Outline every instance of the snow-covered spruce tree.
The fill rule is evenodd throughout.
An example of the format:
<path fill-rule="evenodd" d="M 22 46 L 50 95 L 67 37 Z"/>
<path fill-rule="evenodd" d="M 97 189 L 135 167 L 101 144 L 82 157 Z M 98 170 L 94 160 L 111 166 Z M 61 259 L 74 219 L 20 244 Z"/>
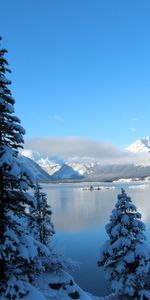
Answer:
<path fill-rule="evenodd" d="M 35 197 L 34 207 L 31 207 L 30 212 L 31 212 L 31 216 L 29 224 L 30 229 L 34 238 L 39 241 L 43 244 L 48 247 L 50 247 L 51 242 L 51 238 L 54 233 L 54 226 L 51 220 L 52 211 L 50 206 L 48 205 L 47 201 L 47 197 L 46 193 L 42 192 L 42 189 L 38 183 L 37 183 L 35 187 L 34 199 Z"/>
<path fill-rule="evenodd" d="M 40 260 L 42 264 L 43 270 L 44 271 L 53 271 L 56 266 L 57 262 L 56 257 L 58 258 L 59 257 L 57 253 L 53 249 L 52 241 L 52 237 L 55 232 L 54 230 L 54 226 L 51 219 L 52 211 L 50 206 L 47 201 L 47 197 L 46 193 L 43 192 L 41 187 L 38 183 L 35 185 L 34 202 L 34 207 L 30 207 L 30 214 L 31 216 L 29 220 L 29 229 L 34 239 L 35 239 L 47 247 L 48 251 L 47 255 L 41 253 L 40 256 Z"/>
<path fill-rule="evenodd" d="M 78 266 L 77 262 L 73 262 L 68 258 L 64 257 L 61 253 L 56 250 L 53 244 L 53 236 L 55 232 L 54 227 L 54 226 L 51 219 L 52 211 L 50 205 L 48 204 L 46 192 L 45 194 L 42 190 L 42 188 L 38 183 L 35 185 L 34 202 L 34 207 L 31 207 L 30 210 L 29 229 L 33 238 L 37 240 L 41 243 L 45 245 L 48 250 L 48 252 L 46 255 L 41 253 L 40 256 L 40 260 L 42 264 L 43 270 L 48 272 L 59 271 L 63 270 L 64 271 L 71 271 L 77 268 Z"/>
<path fill-rule="evenodd" d="M 136 206 L 132 203 L 130 196 L 129 198 L 123 189 L 122 190 L 121 194 L 118 195 L 118 199 L 114 209 L 110 218 L 110 223 L 106 225 L 106 231 L 110 239 L 105 243 L 101 249 L 100 254 L 100 258 L 98 264 L 99 266 L 103 266 L 106 273 L 106 279 L 110 282 L 112 291 L 121 299 L 150 299 L 150 292 L 146 290 L 146 284 L 149 268 L 149 250 L 144 242 L 145 238 L 144 234 L 145 226 L 141 220 L 141 214 L 137 212 Z"/>
<path fill-rule="evenodd" d="M 28 293 L 28 285 L 30 269 L 31 265 L 39 269 L 41 267 L 37 260 L 38 253 L 46 251 L 38 241 L 29 236 L 26 227 L 28 214 L 26 208 L 33 204 L 34 198 L 27 193 L 28 186 L 32 186 L 32 177 L 29 171 L 27 171 L 25 166 L 21 165 L 18 158 L 18 151 L 19 147 L 22 147 L 24 130 L 20 125 L 20 121 L 17 117 L 13 115 L 15 101 L 12 96 L 9 86 L 12 82 L 5 77 L 6 73 L 10 72 L 7 61 L 5 57 L 6 50 L 0 47 L 0 295 L 9 300 L 19 299 L 24 295 Z"/>

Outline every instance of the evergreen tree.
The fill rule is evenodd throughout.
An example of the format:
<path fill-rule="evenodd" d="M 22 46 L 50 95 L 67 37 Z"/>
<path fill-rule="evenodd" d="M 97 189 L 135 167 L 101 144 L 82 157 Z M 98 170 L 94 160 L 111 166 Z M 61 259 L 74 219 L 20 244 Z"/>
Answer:
<path fill-rule="evenodd" d="M 66 271 L 72 271 L 77 268 L 77 263 L 72 262 L 71 260 L 65 257 L 60 253 L 53 247 L 53 240 L 52 238 L 55 232 L 53 223 L 52 223 L 51 219 L 52 211 L 50 206 L 47 201 L 47 197 L 46 193 L 44 193 L 38 183 L 35 185 L 34 202 L 34 207 L 30 207 L 30 211 L 29 228 L 32 236 L 35 239 L 44 245 L 45 245 L 48 250 L 44 255 L 41 253 L 39 259 L 42 264 L 43 271 L 47 271 L 50 272 L 63 270 Z M 34 274 L 34 269 L 33 272 Z"/>
<path fill-rule="evenodd" d="M 141 220 L 141 214 L 137 212 L 136 206 L 132 203 L 130 196 L 129 198 L 123 189 L 122 190 L 121 194 L 118 195 L 118 199 L 114 209 L 110 218 L 110 223 L 106 225 L 106 231 L 109 237 L 109 239 L 104 245 L 101 249 L 99 262 L 98 263 L 99 266 L 103 266 L 106 273 L 106 278 L 111 284 L 112 291 L 121 299 L 150 299 L 150 292 L 146 290 L 146 286 L 149 268 L 149 250 L 144 242 L 145 238 L 144 234 L 145 226 Z"/>
<path fill-rule="evenodd" d="M 42 263 L 43 271 L 52 271 L 60 269 L 65 269 L 64 264 L 66 260 L 56 251 L 53 248 L 52 241 L 52 237 L 55 232 L 54 230 L 54 226 L 51 220 L 52 211 L 50 206 L 47 201 L 47 197 L 46 193 L 42 192 L 42 188 L 40 187 L 38 183 L 35 185 L 34 202 L 34 207 L 30 207 L 30 212 L 31 216 L 29 222 L 29 228 L 34 239 L 35 239 L 47 247 L 48 251 L 46 255 L 40 254 L 40 260 Z"/>
<path fill-rule="evenodd" d="M 52 235 L 55 233 L 54 228 L 54 226 L 51 220 L 51 217 L 52 213 L 51 208 L 48 204 L 47 201 L 47 197 L 46 193 L 42 192 L 42 188 L 40 187 L 38 183 L 37 183 L 35 187 L 34 199 L 35 197 L 34 207 L 31 207 L 31 216 L 29 226 L 32 233 L 33 237 L 41 243 L 50 248 L 51 240 Z"/>
<path fill-rule="evenodd" d="M 25 166 L 20 165 L 18 158 L 18 151 L 19 147 L 22 147 L 24 130 L 20 124 L 20 120 L 15 116 L 13 114 L 15 101 L 9 88 L 11 81 L 6 78 L 6 73 L 11 72 L 8 68 L 8 63 L 5 57 L 7 50 L 0 47 L 0 295 L 11 300 L 20 298 L 28 292 L 28 287 L 29 275 L 31 266 L 35 266 L 40 269 L 40 264 L 37 263 L 37 254 L 45 251 L 41 244 L 29 236 L 26 226 L 28 217 L 27 208 L 34 204 L 34 198 L 27 193 L 28 186 L 33 186 L 32 177 L 29 171 L 27 171 Z"/>

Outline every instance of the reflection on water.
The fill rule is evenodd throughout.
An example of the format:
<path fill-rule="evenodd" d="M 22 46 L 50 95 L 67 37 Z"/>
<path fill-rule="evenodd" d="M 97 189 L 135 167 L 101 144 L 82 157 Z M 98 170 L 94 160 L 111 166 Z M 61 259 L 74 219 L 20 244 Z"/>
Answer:
<path fill-rule="evenodd" d="M 79 283 L 82 288 L 96 295 L 107 295 L 109 291 L 108 285 L 105 280 L 105 276 L 103 271 L 97 267 L 97 264 L 99 249 L 103 243 L 107 238 L 105 230 L 105 224 L 109 221 L 109 217 L 117 199 L 117 195 L 120 191 L 120 185 L 116 183 L 115 189 L 96 191 L 83 191 L 82 187 L 86 185 L 82 183 L 80 184 L 44 184 L 43 187 L 45 191 L 48 195 L 48 199 L 53 211 L 53 220 L 57 234 L 56 233 L 55 241 L 56 245 L 68 256 L 74 260 L 81 262 L 80 269 L 74 273 L 74 277 L 77 283 Z M 137 207 L 138 211 L 142 214 L 142 220 L 146 223 L 147 227 L 146 233 L 149 244 L 150 242 L 150 212 L 149 208 L 150 194 L 150 190 L 148 185 L 144 188 L 136 186 L 136 189 L 131 188 L 130 184 L 123 185 L 122 185 Z"/>

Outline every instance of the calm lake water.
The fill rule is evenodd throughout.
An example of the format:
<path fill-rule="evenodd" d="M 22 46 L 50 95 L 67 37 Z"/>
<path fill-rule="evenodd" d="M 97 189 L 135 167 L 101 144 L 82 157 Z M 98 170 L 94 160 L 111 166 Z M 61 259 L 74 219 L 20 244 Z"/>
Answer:
<path fill-rule="evenodd" d="M 72 184 L 42 184 L 44 191 L 48 194 L 48 199 L 53 211 L 53 222 L 55 226 L 56 233 L 54 242 L 57 248 L 61 250 L 67 256 L 76 261 L 80 262 L 80 268 L 73 273 L 76 282 L 85 290 L 95 295 L 102 296 L 109 294 L 109 287 L 105 279 L 105 274 L 102 269 L 97 267 L 97 261 L 99 257 L 99 250 L 101 246 L 107 238 L 104 225 L 108 223 L 111 212 L 114 207 L 117 197 L 121 187 L 125 188 L 126 192 L 132 199 L 138 210 L 142 215 L 142 219 L 146 225 L 146 231 L 147 243 L 150 244 L 150 188 L 149 184 L 136 184 L 132 183 L 128 184 L 104 184 L 94 183 L 95 186 L 106 186 L 112 188 L 110 189 L 97 191 L 83 191 L 82 188 L 90 185 L 90 183 L 76 183 Z"/>

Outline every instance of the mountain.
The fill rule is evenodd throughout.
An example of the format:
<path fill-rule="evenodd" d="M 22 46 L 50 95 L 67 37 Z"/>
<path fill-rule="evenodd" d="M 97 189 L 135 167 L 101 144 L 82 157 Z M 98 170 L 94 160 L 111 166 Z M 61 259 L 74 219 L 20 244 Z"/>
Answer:
<path fill-rule="evenodd" d="M 56 156 L 49 156 L 43 155 L 38 152 L 33 151 L 29 149 L 23 149 L 20 154 L 31 159 L 39 165 L 44 171 L 50 175 L 51 175 L 51 179 L 55 180 L 72 179 L 80 179 L 88 176 L 93 173 L 92 169 L 95 165 L 96 164 L 95 160 L 90 158 L 84 157 L 83 157 L 82 161 L 81 158 L 79 163 L 79 158 L 77 157 L 73 157 L 65 161 Z"/>
<path fill-rule="evenodd" d="M 150 176 L 150 166 L 143 166 L 132 164 L 120 164 L 108 165 L 104 165 L 96 164 L 92 169 L 92 173 L 86 177 L 88 180 L 99 181 L 111 181 L 122 178 L 126 178 L 124 179 L 131 178 L 135 179 L 138 178 L 142 178 Z"/>
<path fill-rule="evenodd" d="M 28 167 L 33 174 L 36 180 L 43 181 L 47 181 L 51 180 L 51 176 L 42 169 L 36 162 L 29 158 L 22 155 L 19 155 L 19 160 Z"/>
<path fill-rule="evenodd" d="M 44 155 L 42 155 L 38 152 L 33 151 L 29 149 L 22 149 L 21 151 L 21 155 L 23 155 L 23 156 L 31 159 L 39 165 L 44 171 L 50 175 L 52 175 L 60 169 L 62 164 L 64 163 L 63 160 L 60 159 L 55 156 L 51 157 Z"/>
<path fill-rule="evenodd" d="M 124 164 L 117 164 L 103 165 L 98 161 L 94 160 L 94 158 L 91 159 L 85 158 L 79 160 L 77 157 L 71 158 L 65 161 L 57 157 L 45 156 L 39 153 L 40 152 L 35 152 L 31 150 L 23 150 L 21 153 L 27 157 L 26 163 L 29 164 L 35 163 L 34 167 L 36 168 L 35 173 L 39 172 L 38 177 L 42 179 L 39 180 L 44 180 L 48 181 L 53 180 L 77 180 L 100 181 L 113 180 L 123 178 L 142 178 L 150 176 L 150 165 L 144 165 L 128 163 Z M 135 152 L 150 152 L 150 138 L 144 138 L 146 139 L 141 139 L 135 142 L 135 143 L 128 147 L 128 150 Z M 37 170 L 37 166 L 40 168 Z M 31 167 L 33 168 L 33 164 Z"/>
<path fill-rule="evenodd" d="M 145 137 L 147 138 L 142 138 L 135 141 L 136 142 L 127 147 L 127 151 L 128 150 L 134 153 L 141 152 L 150 152 L 150 137 Z"/>
<path fill-rule="evenodd" d="M 81 179 L 85 177 L 83 176 L 77 171 L 70 166 L 66 164 L 63 164 L 58 171 L 57 171 L 53 174 L 52 179 L 56 180 L 60 180 L 75 179 Z"/>

